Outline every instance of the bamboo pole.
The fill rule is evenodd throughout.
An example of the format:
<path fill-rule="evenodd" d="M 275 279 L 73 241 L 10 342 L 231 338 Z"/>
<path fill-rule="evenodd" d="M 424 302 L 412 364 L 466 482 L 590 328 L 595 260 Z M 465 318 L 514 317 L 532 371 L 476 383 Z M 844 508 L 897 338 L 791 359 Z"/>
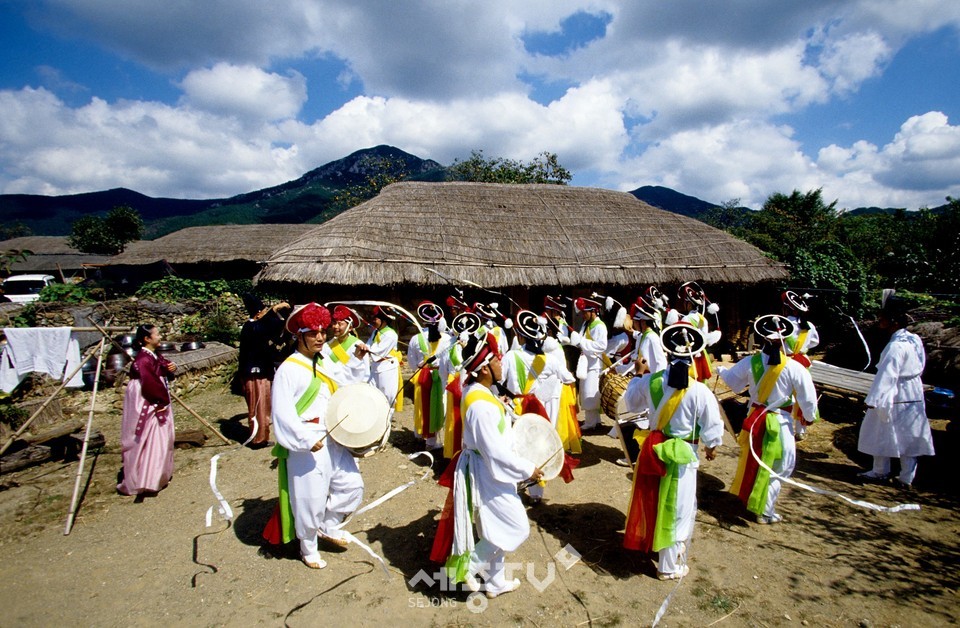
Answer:
<path fill-rule="evenodd" d="M 177 395 L 170 389 L 169 393 L 172 399 L 176 401 L 193 416 L 217 436 L 226 444 L 228 445 L 232 444 L 231 441 L 220 432 L 211 424 L 200 416 Z"/>
<path fill-rule="evenodd" d="M 65 526 L 64 535 L 69 535 L 73 524 L 78 503 L 78 497 L 92 423 L 100 376 L 104 349 L 107 337 L 103 336 L 98 346 L 98 355 L 96 372 L 93 384 L 90 406 L 75 482 L 67 519 Z"/>
<path fill-rule="evenodd" d="M 74 370 L 64 378 L 63 382 L 24 423 L 0 449 L 1 456 L 9 447 L 29 426 L 32 422 L 53 400 L 67 385 L 72 379 L 81 369 L 84 362 L 97 350 L 96 345 L 90 349 L 81 357 L 80 362 Z"/>

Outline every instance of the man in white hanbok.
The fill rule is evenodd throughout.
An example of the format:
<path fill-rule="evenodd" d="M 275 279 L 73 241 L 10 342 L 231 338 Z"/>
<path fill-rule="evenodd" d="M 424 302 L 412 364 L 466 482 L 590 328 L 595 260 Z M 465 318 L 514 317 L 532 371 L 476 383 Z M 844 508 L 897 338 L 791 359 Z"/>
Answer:
<path fill-rule="evenodd" d="M 403 393 L 399 390 L 400 377 L 400 362 L 397 349 L 399 339 L 397 333 L 390 325 L 396 318 L 396 314 L 389 308 L 385 306 L 376 306 L 371 315 L 373 329 L 369 338 L 361 349 L 369 356 L 370 366 L 370 382 L 378 388 L 392 404 L 398 395 Z"/>
<path fill-rule="evenodd" d="M 658 552 L 658 577 L 663 580 L 683 578 L 688 572 L 685 550 L 692 537 L 697 507 L 696 493 L 697 471 L 699 467 L 698 444 L 703 441 L 707 460 L 715 459 L 715 450 L 722 442 L 724 428 L 717 399 L 706 385 L 689 377 L 690 358 L 677 358 L 671 366 L 631 380 L 624 394 L 627 410 L 634 412 L 649 411 L 656 434 L 646 437 L 662 443 L 652 447 L 641 447 L 641 456 L 656 456 L 666 467 L 665 481 L 656 479 L 651 483 L 640 480 L 650 461 L 638 460 L 632 497 L 627 519 L 624 546 L 630 549 L 651 549 Z M 653 529 L 648 529 L 641 514 L 644 496 L 641 492 L 659 489 L 658 498 L 666 507 L 658 511 Z M 668 348 L 679 353 L 687 349 L 683 344 L 673 344 Z M 672 481 L 676 489 L 665 494 Z M 701 335 L 699 342 L 705 344 Z"/>
<path fill-rule="evenodd" d="M 905 304 L 898 297 L 889 297 L 878 317 L 879 328 L 892 335 L 878 362 L 876 376 L 865 401 L 868 407 L 859 435 L 858 450 L 873 457 L 873 469 L 859 475 L 865 479 L 882 480 L 891 476 L 891 458 L 900 458 L 900 473 L 893 483 L 908 489 L 912 484 L 916 473 L 918 456 L 935 454 L 929 422 L 925 410 L 925 402 L 921 375 L 925 366 L 925 352 L 920 337 L 905 328 L 909 321 Z"/>
<path fill-rule="evenodd" d="M 543 346 L 546 337 L 546 320 L 542 321 L 530 310 L 521 310 L 517 315 L 517 323 L 514 327 L 522 345 L 507 352 L 502 359 L 502 383 L 508 392 L 513 396 L 533 395 L 543 406 L 552 425 L 556 430 L 558 419 L 562 386 L 576 381 L 562 360 L 552 353 L 545 353 Z M 544 495 L 544 487 L 538 484 L 529 487 L 528 494 L 535 503 L 541 501 Z"/>
<path fill-rule="evenodd" d="M 784 350 L 786 355 L 799 363 L 809 370 L 812 362 L 807 356 L 808 352 L 819 345 L 819 334 L 814 324 L 806 320 L 809 307 L 805 299 L 811 295 L 798 295 L 794 292 L 789 290 L 782 293 L 783 313 L 796 327 L 793 334 L 784 339 Z M 794 425 L 796 441 L 803 440 L 806 436 L 806 425 L 799 415 L 799 409 L 795 407 L 794 412 L 795 420 Z"/>
<path fill-rule="evenodd" d="M 338 527 L 345 517 L 357 508 L 363 497 L 363 483 L 355 458 L 345 448 L 327 437 L 325 419 L 329 400 L 342 380 L 342 371 L 339 365 L 323 357 L 322 351 L 331 317 L 326 307 L 311 303 L 293 311 L 286 326 L 297 337 L 297 350 L 281 364 L 276 373 L 272 390 L 272 418 L 278 444 L 273 453 L 281 459 L 281 474 L 285 467 L 290 510 L 284 515 L 285 503 L 280 505 L 282 523 L 291 513 L 303 561 L 310 568 L 319 569 L 327 565 L 318 553 L 318 535 L 341 547 L 348 544 Z M 281 501 L 285 489 L 281 478 Z"/>
<path fill-rule="evenodd" d="M 517 493 L 517 483 L 525 480 L 538 481 L 543 472 L 531 462 L 520 457 L 514 452 L 511 422 L 502 403 L 491 391 L 494 382 L 503 378 L 496 339 L 489 333 L 482 338 L 472 335 L 463 350 L 464 366 L 468 375 L 462 403 L 464 419 L 463 449 L 457 462 L 453 483 L 454 521 L 451 553 L 446 565 L 452 583 L 465 582 L 468 588 L 475 591 L 481 588 L 475 576 L 480 575 L 486 579 L 483 588 L 490 599 L 520 587 L 520 579 L 506 578 L 505 553 L 515 551 L 529 536 L 529 522 L 523 505 Z M 480 540 L 474 541 L 474 523 Z"/>
<path fill-rule="evenodd" d="M 344 384 L 361 383 L 367 383 L 370 379 L 370 361 L 364 346 L 353 332 L 359 326 L 360 320 L 359 315 L 349 307 L 337 304 L 332 310 L 332 322 L 330 328 L 333 338 L 324 344 L 322 351 L 324 358 L 338 364 L 342 372 Z"/>
<path fill-rule="evenodd" d="M 579 332 L 571 332 L 569 336 L 563 335 L 557 337 L 561 344 L 576 346 L 581 352 L 575 374 L 580 381 L 579 394 L 580 405 L 584 415 L 583 430 L 590 430 L 600 426 L 600 410 L 601 394 L 599 382 L 603 356 L 607 348 L 608 338 L 607 327 L 600 317 L 601 304 L 595 300 L 584 298 L 577 298 L 574 303 L 575 309 L 583 314 L 583 323 Z"/>

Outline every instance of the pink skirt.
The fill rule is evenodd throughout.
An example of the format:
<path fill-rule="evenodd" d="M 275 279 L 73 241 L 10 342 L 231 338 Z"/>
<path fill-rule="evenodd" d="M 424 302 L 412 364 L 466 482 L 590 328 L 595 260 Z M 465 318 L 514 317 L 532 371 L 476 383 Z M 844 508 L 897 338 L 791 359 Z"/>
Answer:
<path fill-rule="evenodd" d="M 123 479 L 117 486 L 118 492 L 127 495 L 156 492 L 166 487 L 173 475 L 174 465 L 173 453 L 175 433 L 172 408 L 168 406 L 160 416 L 156 412 L 156 406 L 148 403 L 141 395 L 141 383 L 139 379 L 131 379 L 126 386 L 121 431 Z"/>

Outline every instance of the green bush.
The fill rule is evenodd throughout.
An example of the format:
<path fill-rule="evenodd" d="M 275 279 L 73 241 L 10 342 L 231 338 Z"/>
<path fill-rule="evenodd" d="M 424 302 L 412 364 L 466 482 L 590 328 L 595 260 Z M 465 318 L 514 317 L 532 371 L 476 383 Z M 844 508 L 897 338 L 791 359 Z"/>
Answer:
<path fill-rule="evenodd" d="M 213 299 L 230 290 L 229 284 L 223 280 L 201 281 L 172 276 L 168 276 L 160 280 L 145 283 L 137 290 L 136 295 L 140 297 L 163 302 L 174 302 L 192 300 L 205 302 Z"/>
<path fill-rule="evenodd" d="M 217 299 L 215 308 L 204 316 L 203 323 L 203 336 L 207 339 L 221 342 L 227 344 L 236 345 L 239 341 L 241 327 L 237 323 L 233 312 L 235 305 L 231 302 L 235 297 L 225 295 Z"/>
<path fill-rule="evenodd" d="M 44 302 L 75 303 L 73 304 L 94 302 L 97 300 L 92 296 L 89 288 L 76 284 L 69 283 L 65 284 L 56 283 L 47 286 L 42 289 L 39 296 L 39 301 Z"/>

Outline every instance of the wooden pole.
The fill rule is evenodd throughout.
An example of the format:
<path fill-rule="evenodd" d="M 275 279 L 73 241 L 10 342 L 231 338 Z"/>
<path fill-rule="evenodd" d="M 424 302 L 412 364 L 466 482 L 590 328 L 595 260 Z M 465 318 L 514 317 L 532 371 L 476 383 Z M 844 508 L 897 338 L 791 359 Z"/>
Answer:
<path fill-rule="evenodd" d="M 9 447 L 29 426 L 32 422 L 53 400 L 67 385 L 72 379 L 81 369 L 84 362 L 97 350 L 97 345 L 90 349 L 81 357 L 80 362 L 74 370 L 64 378 L 63 382 L 39 408 L 24 423 L 16 432 L 0 449 L 1 456 Z"/>
<path fill-rule="evenodd" d="M 231 445 L 233 443 L 217 430 L 214 426 L 204 419 L 191 408 L 177 395 L 171 390 L 169 392 L 170 396 L 199 421 L 217 436 L 226 444 Z"/>
<path fill-rule="evenodd" d="M 90 406 L 75 482 L 74 488 L 67 519 L 65 526 L 64 535 L 68 535 L 71 531 L 75 516 L 76 511 L 80 486 L 92 423 L 97 395 L 104 349 L 107 337 L 103 337 L 98 346 L 98 355 L 96 373 L 93 384 Z"/>
<path fill-rule="evenodd" d="M 232 444 L 230 440 L 228 439 L 208 422 L 204 419 L 191 408 L 178 396 L 171 390 L 168 391 L 172 399 L 176 401 L 185 409 L 206 427 L 210 430 L 226 444 Z M 120 347 L 119 343 L 109 337 L 105 330 L 95 322 L 91 320 L 91 323 L 106 337 L 115 345 Z"/>

